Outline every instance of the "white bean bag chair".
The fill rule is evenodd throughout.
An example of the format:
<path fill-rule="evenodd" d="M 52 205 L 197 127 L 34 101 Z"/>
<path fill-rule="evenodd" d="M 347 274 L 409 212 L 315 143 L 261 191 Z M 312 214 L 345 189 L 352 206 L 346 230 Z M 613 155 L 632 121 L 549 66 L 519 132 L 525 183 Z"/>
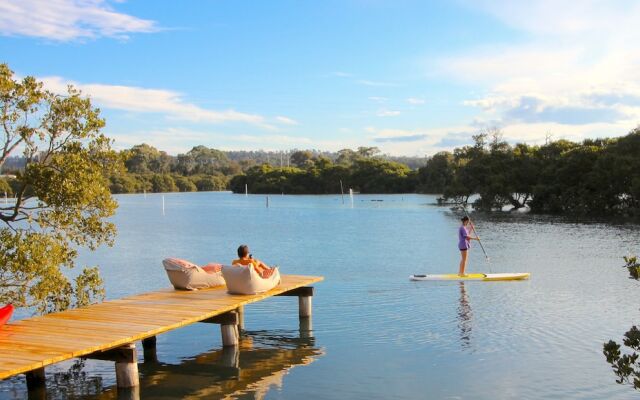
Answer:
<path fill-rule="evenodd" d="M 268 277 L 262 277 L 253 267 L 240 265 L 228 266 L 222 266 L 222 271 L 227 287 L 228 293 L 233 294 L 242 294 L 247 295 L 259 293 L 267 291 L 277 286 L 280 282 L 280 276 L 278 268 L 274 267 Z"/>
<path fill-rule="evenodd" d="M 204 267 L 200 267 L 188 261 L 176 258 L 167 258 L 162 261 L 164 267 L 170 281 L 175 289 L 190 290 L 195 290 L 224 285 L 225 281 L 222 275 L 221 269 L 221 265 L 211 263 Z"/>

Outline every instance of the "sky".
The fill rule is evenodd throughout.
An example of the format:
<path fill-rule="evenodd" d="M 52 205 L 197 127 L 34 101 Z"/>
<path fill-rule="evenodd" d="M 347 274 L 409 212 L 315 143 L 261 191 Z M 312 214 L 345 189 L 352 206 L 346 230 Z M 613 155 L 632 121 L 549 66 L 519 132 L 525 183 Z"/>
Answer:
<path fill-rule="evenodd" d="M 499 0 L 325 0 L 321 1 L 161 0 L 0 0 L 0 63 L 7 63 L 18 77 L 35 76 L 54 92 L 64 93 L 68 84 L 76 86 L 98 106 L 107 122 L 104 132 L 119 150 L 144 142 L 175 156 L 199 145 L 226 150 L 340 149 L 374 145 L 391 155 L 426 156 L 472 143 L 471 136 L 486 129 L 499 128 L 509 142 L 543 143 L 547 138 L 575 140 L 624 135 L 640 124 L 640 2 L 635 0 L 525 1 Z"/>

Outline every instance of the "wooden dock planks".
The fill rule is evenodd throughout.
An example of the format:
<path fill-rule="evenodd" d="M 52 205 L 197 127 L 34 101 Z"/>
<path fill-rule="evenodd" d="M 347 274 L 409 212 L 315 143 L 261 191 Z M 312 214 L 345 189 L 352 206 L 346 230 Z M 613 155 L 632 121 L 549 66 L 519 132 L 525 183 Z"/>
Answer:
<path fill-rule="evenodd" d="M 8 324 L 0 328 L 0 380 L 72 358 L 83 356 L 99 351 L 107 350 L 213 317 L 252 303 L 321 281 L 322 277 L 311 276 L 283 275 L 279 286 L 267 292 L 254 295 L 231 295 L 226 293 L 226 288 L 222 287 L 195 291 L 181 291 L 166 289 L 108 301 L 86 307 L 23 320 Z"/>

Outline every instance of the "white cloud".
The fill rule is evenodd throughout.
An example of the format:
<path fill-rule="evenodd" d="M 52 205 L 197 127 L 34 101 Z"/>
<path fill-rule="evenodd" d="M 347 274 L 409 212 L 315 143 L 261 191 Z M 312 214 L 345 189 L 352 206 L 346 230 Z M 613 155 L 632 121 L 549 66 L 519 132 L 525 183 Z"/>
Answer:
<path fill-rule="evenodd" d="M 471 136 L 478 131 L 478 128 L 464 125 L 433 128 L 403 129 L 384 128 L 380 129 L 373 127 L 366 127 L 365 131 L 372 134 L 369 138 L 370 144 L 379 147 L 385 153 L 397 155 L 419 156 L 432 155 L 439 151 L 445 150 L 449 150 L 471 142 Z"/>
<path fill-rule="evenodd" d="M 274 119 L 278 122 L 285 125 L 298 125 L 298 122 L 290 118 L 282 116 L 278 116 Z"/>
<path fill-rule="evenodd" d="M 290 150 L 294 148 L 305 149 L 315 148 L 332 151 L 336 151 L 345 148 L 356 148 L 365 144 L 365 140 L 353 138 L 342 138 L 338 140 L 319 140 L 301 136 L 280 135 L 236 134 L 218 131 L 205 131 L 171 127 L 163 129 L 135 131 L 126 133 L 111 131 L 106 133 L 109 137 L 115 139 L 115 149 L 126 149 L 138 144 L 146 143 L 170 154 L 175 155 L 186 152 L 197 145 L 202 145 L 223 150 Z"/>
<path fill-rule="evenodd" d="M 402 113 L 400 111 L 394 110 L 386 110 L 382 109 L 384 110 L 379 110 L 376 115 L 380 117 L 393 117 L 398 116 Z"/>
<path fill-rule="evenodd" d="M 103 36 L 126 39 L 130 33 L 158 31 L 158 27 L 154 21 L 142 19 L 115 11 L 111 8 L 106 0 L 3 0 L 0 4 L 0 34 L 11 36 L 33 36 L 58 41 L 67 41 L 83 38 L 95 38 Z"/>
<path fill-rule="evenodd" d="M 463 103 L 468 106 L 479 107 L 482 113 L 478 119 L 496 121 L 506 130 L 513 131 L 513 127 L 529 132 L 536 131 L 539 138 L 544 136 L 547 127 L 581 139 L 597 133 L 609 136 L 624 134 L 640 122 L 640 54 L 635 48 L 640 36 L 640 26 L 636 22 L 640 17 L 640 3 L 626 0 L 604 2 L 592 0 L 576 2 L 559 2 L 552 0 L 538 0 L 527 2 L 514 2 L 506 0 L 478 0 L 468 4 L 472 7 L 478 7 L 503 23 L 526 33 L 525 39 L 515 44 L 486 45 L 441 60 L 437 67 L 440 73 L 462 82 L 487 87 L 486 92 Z"/>
<path fill-rule="evenodd" d="M 372 96 L 368 97 L 368 99 L 374 102 L 379 103 L 383 103 L 389 100 L 388 98 L 384 97 L 375 96 Z"/>
<path fill-rule="evenodd" d="M 147 113 L 160 113 L 172 118 L 195 122 L 221 123 L 226 122 L 242 122 L 273 130 L 276 129 L 271 125 L 267 124 L 263 116 L 239 112 L 234 110 L 225 110 L 221 111 L 206 109 L 185 101 L 179 93 L 161 89 L 151 89 L 129 86 L 97 84 L 83 84 L 65 80 L 59 77 L 45 77 L 41 78 L 46 88 L 58 93 L 65 93 L 68 84 L 72 84 L 83 92 L 91 97 L 93 101 L 102 107 L 127 111 Z M 289 120 L 285 117 L 277 117 L 278 122 L 284 123 L 282 119 Z"/>
<path fill-rule="evenodd" d="M 425 103 L 425 100 L 421 98 L 417 98 L 411 97 L 406 99 L 407 103 L 414 105 L 420 105 Z"/>

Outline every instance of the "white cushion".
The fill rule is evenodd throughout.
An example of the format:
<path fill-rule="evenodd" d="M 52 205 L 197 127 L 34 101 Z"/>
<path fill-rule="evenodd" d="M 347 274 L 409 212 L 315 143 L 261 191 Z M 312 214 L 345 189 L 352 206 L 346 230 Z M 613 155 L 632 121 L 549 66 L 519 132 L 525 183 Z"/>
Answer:
<path fill-rule="evenodd" d="M 176 258 L 168 258 L 163 261 L 163 265 L 170 281 L 175 289 L 190 290 L 194 290 L 224 285 L 225 282 L 221 271 L 215 272 L 207 272 L 200 267 L 188 261 Z"/>
<path fill-rule="evenodd" d="M 249 295 L 267 291 L 277 286 L 280 282 L 280 275 L 277 266 L 268 278 L 261 277 L 259 273 L 253 267 L 236 265 L 234 266 L 222 266 L 222 273 L 226 282 L 228 292 L 231 294 L 244 294 Z"/>

